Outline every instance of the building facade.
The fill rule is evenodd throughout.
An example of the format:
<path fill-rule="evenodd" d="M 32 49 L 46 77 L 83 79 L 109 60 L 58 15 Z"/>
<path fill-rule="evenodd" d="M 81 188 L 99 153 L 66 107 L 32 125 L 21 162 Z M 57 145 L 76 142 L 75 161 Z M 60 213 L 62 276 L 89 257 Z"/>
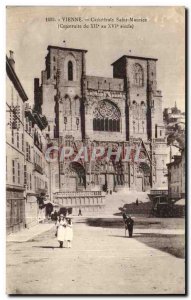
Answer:
<path fill-rule="evenodd" d="M 48 46 L 48 53 L 46 57 L 46 68 L 42 72 L 41 85 L 38 78 L 35 79 L 35 109 L 47 117 L 48 125 L 47 135 L 53 143 L 63 147 L 72 146 L 77 153 L 82 144 L 88 147 L 102 147 L 114 151 L 118 148 L 126 149 L 126 147 L 134 148 L 139 147 L 141 159 L 145 162 L 125 161 L 120 160 L 116 163 L 112 160 L 102 159 L 95 162 L 80 160 L 73 162 L 61 162 L 58 167 L 54 162 L 54 178 L 58 190 L 64 192 L 75 192 L 111 190 L 115 191 L 124 188 L 146 191 L 155 186 L 168 186 L 165 178 L 167 157 L 165 131 L 163 122 L 162 93 L 157 89 L 156 68 L 157 59 L 125 55 L 120 58 L 112 64 L 113 70 L 113 78 L 90 76 L 86 74 L 86 50 L 65 48 L 53 46 Z"/>
<path fill-rule="evenodd" d="M 32 113 L 29 113 L 29 111 L 28 106 L 29 108 L 28 102 L 25 106 L 25 142 L 24 140 L 25 146 L 25 164 L 24 169 L 25 167 L 24 174 L 25 186 L 26 194 L 25 215 L 25 219 L 26 227 L 28 228 L 38 223 L 38 206 L 34 182 L 34 155 L 33 151 L 34 145 L 33 126 L 33 122 Z"/>
<path fill-rule="evenodd" d="M 45 152 L 47 148 L 47 140 L 43 131 L 47 124 L 43 122 L 43 117 L 36 113 L 27 103 L 25 106 L 25 172 L 24 176 L 25 180 L 26 198 L 25 212 L 26 218 L 26 226 L 30 227 L 36 224 L 44 218 L 45 214 L 45 208 L 39 208 L 39 203 L 38 199 L 42 196 L 49 195 L 49 164 L 47 160 L 45 160 Z"/>
<path fill-rule="evenodd" d="M 7 234 L 14 232 L 26 227 L 28 228 L 38 223 L 45 215 L 45 208 L 39 208 L 39 200 L 42 194 L 48 196 L 49 194 L 49 162 L 45 158 L 45 154 L 47 147 L 47 141 L 45 133 L 43 131 L 47 125 L 46 118 L 31 109 L 27 102 L 28 98 L 15 71 L 15 63 L 12 50 L 10 53 L 10 58 L 6 57 L 6 71 L 7 75 L 6 82 L 6 122 L 7 126 L 6 135 L 6 218 Z"/>
<path fill-rule="evenodd" d="M 185 150 L 181 150 L 181 155 L 177 155 L 173 156 L 173 161 L 167 164 L 168 170 L 168 191 L 169 199 L 176 200 L 177 200 L 181 198 L 185 198 Z"/>
<path fill-rule="evenodd" d="M 24 173 L 25 158 L 24 137 L 24 104 L 28 99 L 26 94 L 15 71 L 15 63 L 12 50 L 10 52 L 10 58 L 6 57 L 6 123 L 7 127 L 6 134 L 6 207 L 7 233 L 9 233 L 17 231 L 24 227 L 25 227 L 25 196 Z"/>
<path fill-rule="evenodd" d="M 170 108 L 165 108 L 163 114 L 164 120 L 167 125 L 169 124 L 174 125 L 180 123 L 185 124 L 185 113 L 183 112 L 181 112 L 181 110 L 177 108 L 176 101 L 174 107 Z"/>
<path fill-rule="evenodd" d="M 45 154 L 47 147 L 47 140 L 44 133 L 42 129 L 43 128 L 43 124 L 42 123 L 42 127 L 36 122 L 33 127 L 34 137 L 34 177 L 35 191 L 37 195 L 38 199 L 40 199 L 43 195 L 43 198 L 46 194 L 49 199 L 50 195 L 50 191 L 49 186 L 50 188 L 49 178 L 50 174 L 49 167 L 49 163 L 45 158 Z M 37 204 L 39 204 L 39 211 L 38 220 L 39 222 L 44 220 L 45 218 L 45 208 L 42 204 L 44 203 L 42 202 Z M 38 114 L 35 114 L 35 117 L 40 117 Z M 41 118 L 40 118 L 40 122 L 42 122 Z"/>

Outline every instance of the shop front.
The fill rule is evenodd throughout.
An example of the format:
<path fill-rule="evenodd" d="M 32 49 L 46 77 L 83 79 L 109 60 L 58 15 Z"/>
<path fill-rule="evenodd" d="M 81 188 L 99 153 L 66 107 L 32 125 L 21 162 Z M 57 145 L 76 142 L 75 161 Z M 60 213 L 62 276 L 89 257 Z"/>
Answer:
<path fill-rule="evenodd" d="M 18 231 L 25 227 L 25 204 L 24 193 L 24 189 L 19 187 L 12 187 L 10 186 L 6 188 L 6 228 L 7 234 L 13 233 Z"/>

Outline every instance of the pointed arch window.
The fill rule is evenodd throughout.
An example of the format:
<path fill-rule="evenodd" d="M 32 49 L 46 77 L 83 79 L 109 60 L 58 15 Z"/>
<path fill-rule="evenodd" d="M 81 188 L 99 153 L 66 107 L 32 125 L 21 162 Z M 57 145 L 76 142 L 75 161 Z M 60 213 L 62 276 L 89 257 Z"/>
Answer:
<path fill-rule="evenodd" d="M 77 96 L 75 96 L 74 101 L 74 110 L 76 115 L 79 115 L 80 113 L 80 98 Z"/>
<path fill-rule="evenodd" d="M 70 60 L 68 63 L 68 79 L 69 81 L 73 81 L 73 64 Z"/>
<path fill-rule="evenodd" d="M 143 69 L 140 64 L 137 64 L 137 62 L 134 66 L 134 84 L 137 86 L 144 86 L 144 76 Z"/>
<path fill-rule="evenodd" d="M 101 131 L 116 132 L 120 132 L 120 120 L 121 116 L 120 112 L 118 108 L 115 104 L 110 101 L 106 100 L 102 100 L 104 101 L 100 101 L 98 105 L 95 109 L 93 115 L 94 115 L 93 122 L 93 130 L 96 131 Z"/>

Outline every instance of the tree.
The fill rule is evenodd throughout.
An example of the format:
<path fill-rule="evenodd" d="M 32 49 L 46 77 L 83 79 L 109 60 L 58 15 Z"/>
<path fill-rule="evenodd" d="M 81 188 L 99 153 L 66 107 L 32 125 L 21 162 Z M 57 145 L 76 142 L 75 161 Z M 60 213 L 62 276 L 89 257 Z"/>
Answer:
<path fill-rule="evenodd" d="M 174 132 L 169 134 L 167 138 L 167 143 L 168 145 L 172 145 L 180 149 L 181 150 L 183 150 L 185 147 L 185 137 L 184 133 L 178 130 L 177 130 Z"/>

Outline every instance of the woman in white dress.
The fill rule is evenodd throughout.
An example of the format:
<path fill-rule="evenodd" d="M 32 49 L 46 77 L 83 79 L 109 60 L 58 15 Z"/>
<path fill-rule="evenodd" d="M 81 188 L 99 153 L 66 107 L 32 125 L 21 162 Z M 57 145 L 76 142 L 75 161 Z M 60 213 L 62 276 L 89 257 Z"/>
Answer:
<path fill-rule="evenodd" d="M 56 224 L 57 230 L 57 237 L 58 241 L 60 244 L 60 248 L 63 248 L 63 243 L 66 239 L 66 228 L 67 224 L 66 219 L 65 219 L 63 214 L 61 214 L 60 217 L 59 221 L 58 219 Z"/>
<path fill-rule="evenodd" d="M 72 247 L 73 233 L 73 227 L 72 220 L 70 216 L 65 217 L 68 219 L 66 219 L 67 223 L 66 230 L 66 234 L 65 238 L 67 241 L 67 247 L 70 248 Z"/>

